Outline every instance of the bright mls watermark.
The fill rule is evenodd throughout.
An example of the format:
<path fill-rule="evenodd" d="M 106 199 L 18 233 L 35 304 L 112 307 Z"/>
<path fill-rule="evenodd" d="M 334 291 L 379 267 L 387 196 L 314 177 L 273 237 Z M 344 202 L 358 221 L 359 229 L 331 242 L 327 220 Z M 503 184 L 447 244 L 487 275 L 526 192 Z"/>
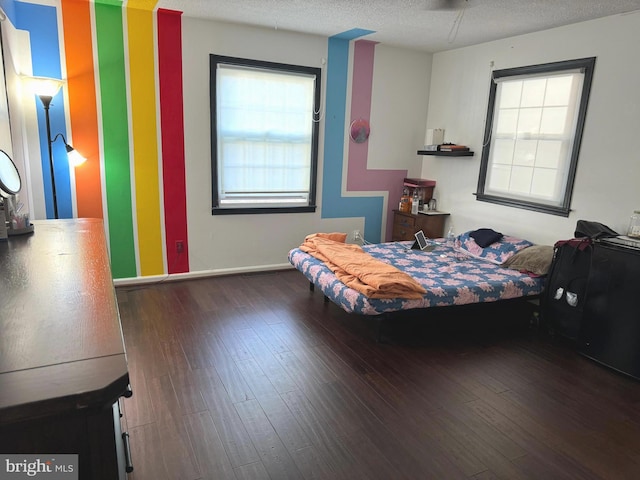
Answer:
<path fill-rule="evenodd" d="M 11 454 L 13 455 L 0 454 L 0 480 L 35 479 L 58 480 L 78 480 L 78 454 L 51 454 L 31 455 Z"/>

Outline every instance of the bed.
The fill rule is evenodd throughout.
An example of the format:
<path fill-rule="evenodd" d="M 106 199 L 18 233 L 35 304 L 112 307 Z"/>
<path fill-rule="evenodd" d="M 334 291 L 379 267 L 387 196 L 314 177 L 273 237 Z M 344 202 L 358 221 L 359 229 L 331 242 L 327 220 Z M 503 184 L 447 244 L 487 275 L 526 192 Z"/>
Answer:
<path fill-rule="evenodd" d="M 290 263 L 308 279 L 312 290 L 316 287 L 322 291 L 326 298 L 348 313 L 371 316 L 383 316 L 396 312 L 409 310 L 493 302 L 518 298 L 535 298 L 544 290 L 544 273 L 551 261 L 552 247 L 544 247 L 544 253 L 537 252 L 536 261 L 540 264 L 540 255 L 544 256 L 544 267 L 534 268 L 517 260 L 527 254 L 543 247 L 521 239 L 501 235 L 498 241 L 480 247 L 472 236 L 475 230 L 463 234 L 450 244 L 439 238 L 431 243 L 431 251 L 411 250 L 412 242 L 394 242 L 365 245 L 361 248 L 375 259 L 390 265 L 407 274 L 426 290 L 419 298 L 372 298 L 344 284 L 325 262 L 304 251 L 300 247 L 290 250 L 288 257 Z"/>

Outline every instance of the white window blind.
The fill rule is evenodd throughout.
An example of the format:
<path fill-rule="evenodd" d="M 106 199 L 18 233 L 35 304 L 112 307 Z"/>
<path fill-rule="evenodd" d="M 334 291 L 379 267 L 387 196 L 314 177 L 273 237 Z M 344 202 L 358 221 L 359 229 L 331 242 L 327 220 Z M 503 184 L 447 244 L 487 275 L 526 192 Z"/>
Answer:
<path fill-rule="evenodd" d="M 314 110 L 315 75 L 218 63 L 216 69 L 217 170 L 218 206 L 228 208 L 309 206 L 312 177 L 312 145 Z"/>
<path fill-rule="evenodd" d="M 484 194 L 506 196 L 552 206 L 561 206 L 564 202 L 583 85 L 584 73 L 579 70 L 498 79 L 491 135 L 491 143 Z"/>

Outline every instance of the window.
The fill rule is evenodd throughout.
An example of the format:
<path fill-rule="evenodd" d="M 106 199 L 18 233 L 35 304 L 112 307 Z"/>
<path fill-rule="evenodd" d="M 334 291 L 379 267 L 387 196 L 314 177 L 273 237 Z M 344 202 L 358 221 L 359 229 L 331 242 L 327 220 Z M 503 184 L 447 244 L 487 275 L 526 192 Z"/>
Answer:
<path fill-rule="evenodd" d="M 320 94 L 320 69 L 314 68 L 210 55 L 210 71 L 213 214 L 315 212 L 315 196 L 317 169 L 318 132 L 318 117 Z"/>
<path fill-rule="evenodd" d="M 595 57 L 575 60 L 494 71 L 491 85 L 477 196 L 479 200 L 564 216 L 569 216 L 571 197 L 595 60 Z"/>

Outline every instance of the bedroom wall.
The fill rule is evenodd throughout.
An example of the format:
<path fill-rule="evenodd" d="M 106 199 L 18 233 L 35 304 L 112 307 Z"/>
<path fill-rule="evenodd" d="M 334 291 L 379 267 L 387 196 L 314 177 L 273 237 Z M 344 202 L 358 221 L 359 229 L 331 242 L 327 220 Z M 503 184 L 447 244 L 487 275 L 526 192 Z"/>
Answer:
<path fill-rule="evenodd" d="M 184 17 L 185 138 L 187 165 L 187 196 L 192 271 L 234 269 L 257 265 L 276 267 L 286 265 L 287 250 L 300 244 L 306 234 L 319 231 L 351 232 L 357 228 L 372 242 L 383 240 L 391 216 L 389 210 L 397 207 L 403 178 L 408 174 L 417 175 L 421 165 L 413 151 L 413 145 L 423 134 L 428 90 L 423 82 L 429 82 L 431 55 L 367 42 L 361 31 L 354 30 L 329 38 L 226 24 Z M 323 83 L 322 99 L 324 113 L 320 128 L 317 211 L 312 214 L 291 214 L 211 216 L 210 136 L 208 96 L 209 88 L 208 57 L 210 53 L 322 67 Z M 368 142 L 356 145 L 347 137 L 348 125 L 361 114 L 370 119 L 371 135 Z M 353 105 L 352 89 L 371 91 Z M 373 69 L 364 75 L 354 75 L 354 69 Z M 351 108 L 358 108 L 358 114 L 351 115 Z M 361 79 L 352 85 L 353 78 Z"/>
<path fill-rule="evenodd" d="M 37 3 L 0 0 L 14 34 L 6 46 L 22 60 L 11 74 L 9 94 L 17 106 L 11 120 L 24 137 L 21 156 L 30 177 L 30 199 L 32 218 L 52 218 L 46 135 L 43 110 L 37 98 L 20 86 L 19 75 L 47 76 L 66 79 L 66 84 L 51 104 L 52 133 L 61 132 L 89 161 L 83 166 L 70 172 L 61 142 L 54 144 L 60 217 L 103 217 L 108 235 L 113 275 L 118 279 L 155 278 L 166 274 L 199 275 L 288 267 L 286 253 L 312 231 L 362 231 L 370 242 L 385 239 L 391 218 L 389 213 L 399 200 L 402 177 L 419 175 L 421 165 L 414 153 L 414 144 L 423 137 L 432 55 L 388 47 L 365 40 L 368 32 L 356 28 L 329 38 L 184 18 L 177 12 L 157 9 L 155 0 L 97 0 L 65 0 Z M 326 110 L 321 127 L 316 214 L 212 216 L 208 84 L 208 53 L 215 53 L 304 65 L 323 66 L 323 99 Z M 355 150 L 347 135 L 352 109 L 369 116 L 372 131 L 370 141 Z M 185 241 L 185 254 L 175 252 L 175 240 Z"/>
<path fill-rule="evenodd" d="M 640 70 L 635 39 L 640 28 L 640 12 L 614 16 L 545 31 L 435 54 L 433 60 L 427 124 L 430 128 L 445 128 L 445 140 L 470 145 L 476 156 L 455 158 L 423 157 L 422 162 L 422 176 L 438 180 L 436 191 L 440 209 L 451 212 L 450 222 L 457 233 L 480 227 L 488 227 L 545 244 L 572 237 L 578 219 L 598 221 L 621 233 L 626 233 L 628 219 L 633 210 L 640 208 L 640 166 L 633 143 L 640 130 L 640 90 L 637 86 Z M 495 69 L 501 69 L 592 56 L 597 57 L 587 116 L 578 164 L 570 216 L 566 218 L 477 201 L 473 194 L 477 188 L 492 61 Z"/>

